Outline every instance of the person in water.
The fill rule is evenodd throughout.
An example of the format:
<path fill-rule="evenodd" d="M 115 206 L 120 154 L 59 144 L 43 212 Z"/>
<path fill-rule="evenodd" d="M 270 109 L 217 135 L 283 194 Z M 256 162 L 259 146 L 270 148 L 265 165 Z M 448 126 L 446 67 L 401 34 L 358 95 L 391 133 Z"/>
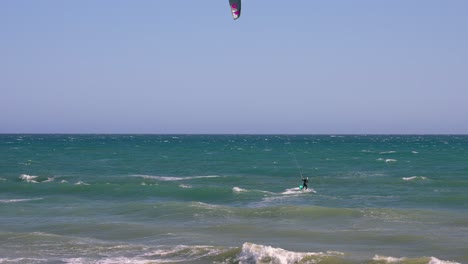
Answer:
<path fill-rule="evenodd" d="M 302 178 L 303 184 L 302 183 L 303 189 L 307 190 L 308 188 L 307 184 L 308 182 L 308 177 L 304 178 Z"/>

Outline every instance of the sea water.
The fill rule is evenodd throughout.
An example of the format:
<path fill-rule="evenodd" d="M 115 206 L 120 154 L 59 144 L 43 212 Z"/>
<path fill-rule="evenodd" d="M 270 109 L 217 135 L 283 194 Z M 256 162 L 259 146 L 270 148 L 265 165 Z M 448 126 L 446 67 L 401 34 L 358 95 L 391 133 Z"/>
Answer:
<path fill-rule="evenodd" d="M 432 263 L 468 263 L 468 136 L 335 135 L 0 135 L 0 263 Z M 300 191 L 301 177 L 309 177 L 309 190 Z"/>

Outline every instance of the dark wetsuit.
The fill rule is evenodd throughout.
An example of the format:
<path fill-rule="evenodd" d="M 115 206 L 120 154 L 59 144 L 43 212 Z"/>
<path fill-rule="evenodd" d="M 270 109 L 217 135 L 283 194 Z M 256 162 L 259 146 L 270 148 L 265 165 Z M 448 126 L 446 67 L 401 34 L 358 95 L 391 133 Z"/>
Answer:
<path fill-rule="evenodd" d="M 302 179 L 303 183 L 303 187 L 304 189 L 308 189 L 308 188 L 307 184 L 308 180 L 307 178 L 304 178 Z"/>

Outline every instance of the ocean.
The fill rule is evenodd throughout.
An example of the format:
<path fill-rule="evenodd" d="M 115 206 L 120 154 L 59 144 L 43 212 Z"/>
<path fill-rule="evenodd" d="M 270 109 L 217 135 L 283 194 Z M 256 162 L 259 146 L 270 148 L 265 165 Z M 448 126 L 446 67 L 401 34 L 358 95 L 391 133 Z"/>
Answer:
<path fill-rule="evenodd" d="M 369 264 L 398 263 L 428 264 L 468 263 L 468 136 L 458 135 L 70 135 L 9 135 L 0 135 L 0 263 L 223 263 L 365 263 Z M 300 191 L 301 177 L 309 177 L 309 189 Z"/>

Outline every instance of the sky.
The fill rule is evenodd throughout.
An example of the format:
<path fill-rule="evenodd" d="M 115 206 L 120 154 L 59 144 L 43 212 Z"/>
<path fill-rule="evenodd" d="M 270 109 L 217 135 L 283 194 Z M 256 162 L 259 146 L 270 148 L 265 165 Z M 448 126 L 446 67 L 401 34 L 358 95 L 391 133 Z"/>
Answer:
<path fill-rule="evenodd" d="M 293 0 L 243 0 L 241 18 L 233 21 L 227 0 L 180 1 L 146 0 L 86 0 L 74 1 L 52 0 L 1 0 L 0 5 L 0 133 L 117 133 L 174 134 L 468 134 L 468 1 L 464 0 Z"/>

